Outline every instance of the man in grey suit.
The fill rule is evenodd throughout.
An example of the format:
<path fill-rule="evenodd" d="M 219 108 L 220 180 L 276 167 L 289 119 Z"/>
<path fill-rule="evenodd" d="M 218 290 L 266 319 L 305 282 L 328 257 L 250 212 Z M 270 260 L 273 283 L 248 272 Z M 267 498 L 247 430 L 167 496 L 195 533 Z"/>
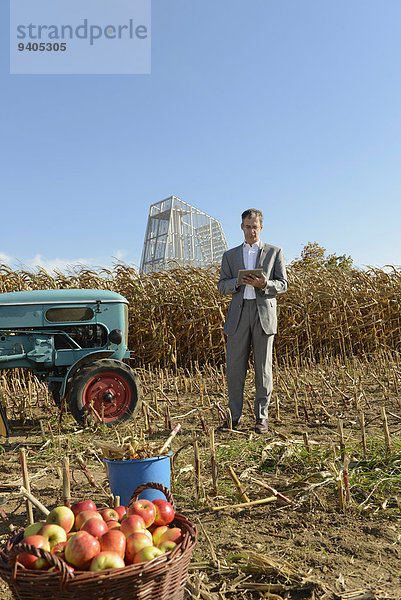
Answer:
<path fill-rule="evenodd" d="M 242 213 L 242 221 L 241 228 L 244 233 L 245 241 L 239 246 L 229 250 L 223 255 L 218 289 L 221 295 L 231 294 L 232 298 L 227 314 L 223 330 L 227 335 L 227 368 L 226 373 L 229 396 L 229 406 L 233 429 L 238 426 L 242 414 L 244 386 L 251 346 L 253 350 L 255 377 L 255 395 L 254 410 L 256 419 L 255 432 L 263 434 L 268 432 L 268 408 L 273 387 L 272 372 L 272 355 L 274 335 L 277 331 L 276 295 L 287 290 L 288 285 L 282 249 L 262 242 L 259 235 L 263 227 L 263 215 L 258 209 L 248 209 Z M 261 276 L 250 275 L 244 278 L 244 284 L 238 285 L 237 278 L 239 269 L 262 268 Z M 220 429 L 228 429 L 229 425 L 227 421 Z"/>

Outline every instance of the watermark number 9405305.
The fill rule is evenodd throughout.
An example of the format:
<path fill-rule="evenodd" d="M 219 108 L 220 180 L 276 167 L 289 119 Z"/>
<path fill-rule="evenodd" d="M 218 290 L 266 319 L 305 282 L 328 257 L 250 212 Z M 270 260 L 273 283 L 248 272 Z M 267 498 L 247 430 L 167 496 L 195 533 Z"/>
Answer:
<path fill-rule="evenodd" d="M 10 74 L 150 74 L 151 50 L 151 0 L 69 0 L 10 0 Z"/>
<path fill-rule="evenodd" d="M 59 52 L 57 51 L 64 52 L 67 50 L 67 43 L 63 42 L 62 43 L 54 42 L 55 43 L 48 42 L 44 43 L 44 42 L 39 43 L 33 42 L 33 43 L 29 42 L 25 44 L 23 43 L 18 43 L 18 51 L 23 52 L 23 51 L 44 52 L 50 52 L 52 51 Z"/>

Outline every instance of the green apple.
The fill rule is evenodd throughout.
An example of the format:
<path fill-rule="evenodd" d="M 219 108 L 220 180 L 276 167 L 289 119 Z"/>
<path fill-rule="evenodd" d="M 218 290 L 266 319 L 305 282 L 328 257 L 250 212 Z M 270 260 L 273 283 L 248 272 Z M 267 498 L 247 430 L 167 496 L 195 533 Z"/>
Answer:
<path fill-rule="evenodd" d="M 134 556 L 133 563 L 137 563 L 150 561 L 158 556 L 163 555 L 163 552 L 158 548 L 154 546 L 147 546 L 143 548 Z"/>
<path fill-rule="evenodd" d="M 159 544 L 165 541 L 172 541 L 178 544 L 182 539 L 182 532 L 180 528 L 176 527 L 167 527 L 166 532 L 162 533 L 159 539 Z"/>
<path fill-rule="evenodd" d="M 40 521 L 32 524 L 31 524 L 24 529 L 23 538 L 25 538 L 29 536 L 36 535 L 41 528 L 42 527 L 46 524 L 45 521 Z"/>
<path fill-rule="evenodd" d="M 46 523 L 51 524 L 55 524 L 61 526 L 67 533 L 70 532 L 73 527 L 75 519 L 74 514 L 71 509 L 66 506 L 58 506 L 50 511 L 46 518 Z"/>
<path fill-rule="evenodd" d="M 158 547 L 164 553 L 166 553 L 172 551 L 177 545 L 176 543 L 170 540 L 166 540 L 166 541 L 160 543 Z"/>
<path fill-rule="evenodd" d="M 67 534 L 65 530 L 61 526 L 54 524 L 46 524 L 39 530 L 38 534 L 43 536 L 48 540 L 50 545 L 50 549 L 57 544 L 63 542 L 67 540 Z"/>
<path fill-rule="evenodd" d="M 125 567 L 125 563 L 123 559 L 117 552 L 107 551 L 100 551 L 92 560 L 89 569 L 91 571 L 99 571 L 109 569 L 113 569 Z"/>
<path fill-rule="evenodd" d="M 159 546 L 159 544 L 163 541 L 162 537 L 167 530 L 168 530 L 168 526 L 167 525 L 164 525 L 156 527 L 152 532 L 153 542 L 154 546 Z"/>

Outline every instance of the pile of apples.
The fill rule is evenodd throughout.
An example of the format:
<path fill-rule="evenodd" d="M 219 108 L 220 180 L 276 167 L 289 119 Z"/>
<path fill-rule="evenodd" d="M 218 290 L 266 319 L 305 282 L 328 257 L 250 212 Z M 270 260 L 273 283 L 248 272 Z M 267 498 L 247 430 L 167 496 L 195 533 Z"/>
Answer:
<path fill-rule="evenodd" d="M 167 500 L 156 499 L 152 502 L 146 499 L 140 499 L 127 506 L 109 507 L 97 509 L 96 504 L 91 500 L 85 500 L 72 504 L 71 508 L 59 506 L 50 511 L 45 521 L 33 523 L 24 530 L 22 543 L 30 544 L 48 551 L 64 561 L 74 570 L 102 571 L 106 569 L 121 568 L 127 565 L 148 561 L 164 553 L 172 551 L 182 539 L 182 530 L 171 525 L 175 515 L 173 506 Z M 42 570 L 54 570 L 46 560 L 26 552 L 18 554 L 17 561 L 29 569 Z"/>

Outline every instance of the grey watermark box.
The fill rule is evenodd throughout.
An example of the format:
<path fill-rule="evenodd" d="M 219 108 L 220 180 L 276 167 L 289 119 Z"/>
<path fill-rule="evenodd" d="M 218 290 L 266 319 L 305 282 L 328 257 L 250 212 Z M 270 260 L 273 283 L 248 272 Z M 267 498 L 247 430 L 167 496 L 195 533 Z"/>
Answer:
<path fill-rule="evenodd" d="M 151 0 L 10 0 L 10 74 L 149 74 L 151 70 Z"/>

